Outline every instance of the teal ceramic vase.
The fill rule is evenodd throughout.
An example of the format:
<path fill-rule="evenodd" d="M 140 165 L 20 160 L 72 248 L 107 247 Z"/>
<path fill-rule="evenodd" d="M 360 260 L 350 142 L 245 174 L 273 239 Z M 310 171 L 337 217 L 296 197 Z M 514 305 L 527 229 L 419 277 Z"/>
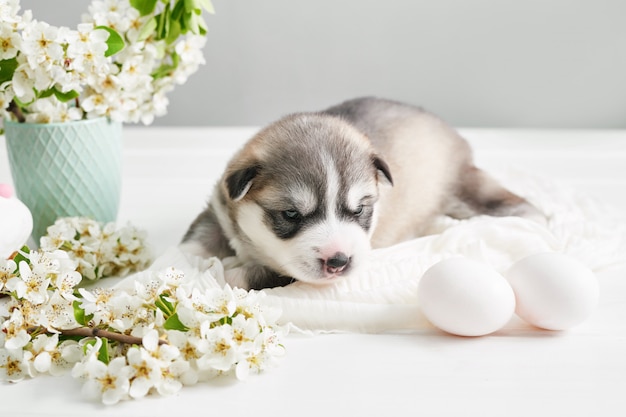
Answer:
<path fill-rule="evenodd" d="M 11 172 L 17 196 L 31 211 L 33 218 L 33 228 L 32 237 L 37 244 L 41 236 L 46 234 L 46 229 L 60 217 L 75 216 L 86 216 L 102 222 L 108 222 L 116 219 L 119 206 L 121 186 L 122 152 L 122 124 L 102 118 L 63 123 L 39 124 L 4 121 L 6 142 Z"/>

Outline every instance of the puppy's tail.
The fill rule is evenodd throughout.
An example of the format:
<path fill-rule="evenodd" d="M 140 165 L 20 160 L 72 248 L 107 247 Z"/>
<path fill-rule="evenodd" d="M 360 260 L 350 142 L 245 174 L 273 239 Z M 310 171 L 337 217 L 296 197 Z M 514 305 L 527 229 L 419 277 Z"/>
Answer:
<path fill-rule="evenodd" d="M 484 171 L 474 166 L 470 166 L 466 169 L 452 194 L 444 209 L 445 214 L 456 219 L 464 219 L 483 214 L 500 217 L 509 216 L 518 216 L 545 223 L 547 219 L 543 213 L 525 199 L 513 193 L 505 188 Z"/>

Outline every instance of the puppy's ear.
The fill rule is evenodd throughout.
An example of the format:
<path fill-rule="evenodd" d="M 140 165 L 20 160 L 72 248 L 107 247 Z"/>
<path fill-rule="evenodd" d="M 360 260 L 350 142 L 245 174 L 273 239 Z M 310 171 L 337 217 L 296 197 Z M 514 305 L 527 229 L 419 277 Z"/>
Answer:
<path fill-rule="evenodd" d="M 255 177 L 259 174 L 260 168 L 257 164 L 249 167 L 237 170 L 230 173 L 225 180 L 227 190 L 229 195 L 232 200 L 237 201 L 243 198 L 249 190 Z"/>
<path fill-rule="evenodd" d="M 391 185 L 393 185 L 393 180 L 388 164 L 382 159 L 378 156 L 373 154 L 372 158 L 373 164 L 377 171 L 382 173 L 389 183 Z"/>

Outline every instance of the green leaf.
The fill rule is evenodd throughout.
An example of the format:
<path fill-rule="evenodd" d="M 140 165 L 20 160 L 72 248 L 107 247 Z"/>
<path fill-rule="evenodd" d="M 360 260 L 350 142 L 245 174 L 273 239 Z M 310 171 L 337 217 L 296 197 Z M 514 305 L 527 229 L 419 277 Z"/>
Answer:
<path fill-rule="evenodd" d="M 27 264 L 31 264 L 29 258 L 25 255 L 29 255 L 30 251 L 29 247 L 25 245 L 19 250 L 13 260 L 16 264 L 16 265 L 20 265 L 18 264 L 23 261 L 27 263 Z"/>
<path fill-rule="evenodd" d="M 74 316 L 75 319 L 80 325 L 85 326 L 86 324 L 85 317 L 85 313 L 84 309 L 80 307 L 80 301 L 76 300 L 72 302 L 72 304 Z"/>
<path fill-rule="evenodd" d="M 109 27 L 105 26 L 98 26 L 94 29 L 101 29 L 105 30 L 110 34 L 106 42 L 108 47 L 106 53 L 105 51 L 105 56 L 108 57 L 113 55 L 122 50 L 125 46 L 124 40 L 120 34 L 116 31 Z"/>
<path fill-rule="evenodd" d="M 154 46 L 156 50 L 156 55 L 155 55 L 158 60 L 163 60 L 166 55 L 167 44 L 166 46 L 165 43 L 161 42 L 157 42 Z"/>
<path fill-rule="evenodd" d="M 39 92 L 37 95 L 38 98 L 46 98 L 51 96 L 54 94 L 54 90 L 55 89 L 51 88 L 50 89 Z"/>
<path fill-rule="evenodd" d="M 184 25 L 190 31 L 195 34 L 199 33 L 199 29 L 197 21 L 197 16 L 195 13 L 191 12 L 186 12 L 183 17 Z"/>
<path fill-rule="evenodd" d="M 208 31 L 208 28 L 203 17 L 201 16 L 197 16 L 197 19 L 199 31 L 197 34 L 204 35 L 206 35 Z"/>
<path fill-rule="evenodd" d="M 175 66 L 167 64 L 163 64 L 155 71 L 150 75 L 154 78 L 152 79 L 158 79 L 163 78 L 171 74 L 176 68 Z"/>
<path fill-rule="evenodd" d="M 98 352 L 97 359 L 104 363 L 108 364 L 110 360 L 109 349 L 109 343 L 107 338 L 101 338 L 102 344 Z M 96 339 L 86 340 L 83 346 L 83 353 L 86 354 L 90 346 L 95 346 L 96 342 Z"/>
<path fill-rule="evenodd" d="M 16 97 L 14 97 L 13 100 L 16 104 L 18 107 L 23 108 L 27 107 L 35 101 L 35 99 L 34 99 L 27 103 L 22 101 Z M 33 90 L 36 96 L 37 94 L 37 92 L 34 88 Z"/>
<path fill-rule="evenodd" d="M 185 34 L 189 29 L 186 22 L 186 14 L 183 12 L 180 17 L 180 18 L 176 20 L 179 22 L 181 29 L 182 33 Z"/>
<path fill-rule="evenodd" d="M 178 67 L 180 60 L 179 55 L 174 51 L 172 51 L 170 57 L 173 63 L 169 64 L 163 64 L 150 75 L 155 79 L 159 79 L 170 75 Z"/>
<path fill-rule="evenodd" d="M 60 102 L 64 103 L 79 97 L 79 93 L 77 91 L 73 90 L 64 93 L 55 88 L 53 90 L 55 96 Z"/>
<path fill-rule="evenodd" d="M 171 56 L 170 55 L 172 62 L 172 66 L 174 69 L 177 68 L 180 62 L 180 56 L 175 52 L 177 51 L 172 51 Z"/>
<path fill-rule="evenodd" d="M 200 15 L 203 9 L 212 14 L 214 14 L 215 10 L 212 4 L 211 0 L 184 0 L 184 7 L 187 12 L 192 12 L 198 15 Z"/>
<path fill-rule="evenodd" d="M 184 0 L 178 0 L 175 5 L 172 11 L 171 18 L 175 21 L 179 21 L 181 18 L 185 9 L 184 4 Z"/>
<path fill-rule="evenodd" d="M 155 304 L 160 310 L 168 316 L 175 312 L 175 307 L 171 302 L 167 300 L 166 296 L 164 294 L 160 294 Z"/>
<path fill-rule="evenodd" d="M 188 13 L 191 12 L 195 11 L 195 10 L 200 8 L 201 6 L 197 0 L 184 0 L 184 5 L 185 9 Z"/>
<path fill-rule="evenodd" d="M 80 307 L 81 301 L 79 300 L 75 300 L 72 304 L 74 315 L 75 320 L 81 325 L 83 326 L 87 326 L 89 322 L 93 319 L 93 314 L 87 315 L 85 315 L 85 313 L 84 309 Z"/>
<path fill-rule="evenodd" d="M 171 20 L 169 33 L 165 39 L 166 43 L 169 45 L 176 41 L 181 34 L 182 33 L 181 26 L 179 22 L 175 20 Z"/>
<path fill-rule="evenodd" d="M 163 39 L 165 30 L 165 17 L 163 13 L 161 13 L 155 16 L 156 23 L 155 34 L 155 39 L 159 40 Z"/>
<path fill-rule="evenodd" d="M 141 16 L 145 16 L 153 12 L 157 4 L 157 0 L 129 0 L 132 7 L 139 11 Z"/>
<path fill-rule="evenodd" d="M 96 344 L 96 340 L 94 339 L 90 340 L 88 340 L 84 343 L 83 348 L 83 354 L 86 354 L 88 350 L 89 346 L 93 346 Z"/>
<path fill-rule="evenodd" d="M 110 360 L 109 349 L 109 343 L 108 339 L 104 338 L 102 338 L 102 345 L 99 351 L 98 356 L 98 360 L 106 364 L 108 364 Z"/>
<path fill-rule="evenodd" d="M 157 20 L 154 16 L 153 18 L 149 19 L 142 27 L 139 32 L 137 41 L 142 41 L 153 35 L 157 27 Z"/>
<path fill-rule="evenodd" d="M 62 334 L 60 334 L 59 337 L 59 341 L 61 342 L 67 340 L 72 340 L 78 342 L 79 342 L 84 339 L 84 336 L 75 335 L 69 336 Z M 83 350 L 85 350 L 84 347 Z"/>
<path fill-rule="evenodd" d="M 199 1 L 204 9 L 209 13 L 211 14 L 215 14 L 215 10 L 211 1 L 212 0 L 199 0 Z"/>
<path fill-rule="evenodd" d="M 0 84 L 1 84 L 12 79 L 15 71 L 18 65 L 16 57 L 9 59 L 0 61 Z"/>
<path fill-rule="evenodd" d="M 164 322 L 163 327 L 167 330 L 172 330 L 187 331 L 189 330 L 180 320 L 177 314 L 178 313 L 176 313 L 172 315 Z"/>
<path fill-rule="evenodd" d="M 229 324 L 227 325 L 232 325 L 232 317 L 226 316 L 227 317 L 223 317 L 217 322 L 221 325 L 224 325 Z"/>
<path fill-rule="evenodd" d="M 171 23 L 171 10 L 169 2 L 161 13 L 155 16 L 157 22 L 156 31 L 156 39 L 161 40 L 167 38 L 169 31 Z"/>

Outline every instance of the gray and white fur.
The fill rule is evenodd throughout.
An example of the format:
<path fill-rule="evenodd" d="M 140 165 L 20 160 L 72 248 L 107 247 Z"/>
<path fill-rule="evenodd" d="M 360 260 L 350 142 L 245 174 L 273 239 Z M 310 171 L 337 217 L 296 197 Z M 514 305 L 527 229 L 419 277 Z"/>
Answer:
<path fill-rule="evenodd" d="M 359 270 L 371 248 L 385 247 L 423 235 L 435 216 L 447 215 L 461 220 L 476 215 L 543 217 L 538 210 L 522 198 L 505 189 L 483 171 L 474 166 L 470 147 L 459 134 L 434 115 L 414 106 L 377 98 L 361 98 L 348 101 L 320 112 L 293 114 L 276 121 L 258 133 L 234 155 L 216 186 L 206 209 L 193 221 L 180 246 L 183 250 L 206 257 L 236 257 L 241 266 L 229 272 L 226 278 L 231 285 L 249 289 L 258 289 L 286 285 L 296 280 L 312 283 L 326 283 Z"/>

